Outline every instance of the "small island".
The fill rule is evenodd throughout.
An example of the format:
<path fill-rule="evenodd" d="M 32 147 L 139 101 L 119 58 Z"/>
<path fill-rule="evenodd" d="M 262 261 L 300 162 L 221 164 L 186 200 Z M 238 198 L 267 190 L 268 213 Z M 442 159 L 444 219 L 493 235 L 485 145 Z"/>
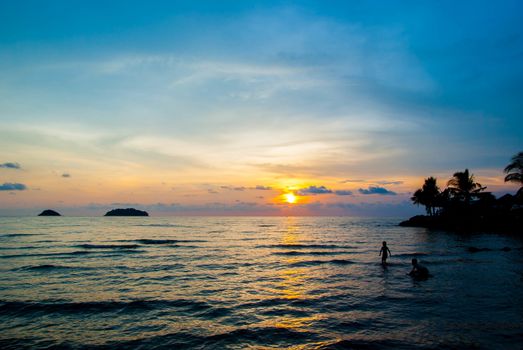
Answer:
<path fill-rule="evenodd" d="M 414 193 L 411 199 L 414 204 L 425 206 L 427 215 L 418 215 L 400 223 L 399 226 L 412 227 L 421 227 L 447 230 L 461 232 L 504 232 L 521 234 L 523 230 L 523 186 L 513 195 L 507 194 L 497 198 L 483 186 L 475 181 L 474 175 L 469 173 L 468 168 L 463 171 L 454 173 L 452 178 L 447 183 L 447 187 L 443 191 L 438 187 L 436 178 L 432 177 L 426 178 L 423 186 Z M 504 169 L 506 175 L 505 182 L 512 182 L 523 185 L 523 152 L 519 152 L 512 158 L 512 162 Z"/>
<path fill-rule="evenodd" d="M 61 216 L 61 214 L 53 210 L 48 209 L 43 211 L 37 216 Z"/>
<path fill-rule="evenodd" d="M 117 208 L 119 209 L 114 209 L 107 212 L 104 216 L 149 216 L 149 214 L 145 211 L 138 210 L 134 208 L 127 208 L 123 209 L 121 208 Z"/>

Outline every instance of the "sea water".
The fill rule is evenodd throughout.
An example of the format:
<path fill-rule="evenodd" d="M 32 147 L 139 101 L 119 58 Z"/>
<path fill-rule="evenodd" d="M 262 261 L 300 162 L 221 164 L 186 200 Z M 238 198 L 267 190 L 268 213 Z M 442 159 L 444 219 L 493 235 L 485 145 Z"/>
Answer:
<path fill-rule="evenodd" d="M 125 218 L 21 217 L 0 219 L 0 347 L 4 349 L 35 348 L 65 348 L 276 349 L 415 348 L 518 348 L 523 342 L 523 241 L 517 237 L 492 234 L 462 235 L 419 228 L 398 228 L 399 219 L 280 217 L 167 217 Z M 432 277 L 424 281 L 414 281 L 407 274 L 414 257 L 430 270 Z M 392 255 L 384 268 L 378 255 L 383 241 L 387 241 Z"/>

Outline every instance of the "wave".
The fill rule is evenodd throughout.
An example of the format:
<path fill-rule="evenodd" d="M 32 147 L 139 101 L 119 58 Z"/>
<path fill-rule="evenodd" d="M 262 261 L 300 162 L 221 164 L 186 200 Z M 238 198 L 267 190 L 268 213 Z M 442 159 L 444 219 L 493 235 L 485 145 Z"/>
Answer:
<path fill-rule="evenodd" d="M 301 261 L 288 264 L 290 266 L 300 267 L 311 266 L 316 266 L 326 264 L 343 265 L 356 264 L 353 261 L 344 259 L 334 259 L 332 260 L 317 260 Z"/>
<path fill-rule="evenodd" d="M 484 248 L 473 247 L 475 246 L 471 246 L 467 248 L 467 251 L 471 253 L 486 252 L 497 251 L 510 252 L 512 249 L 517 250 L 523 250 L 523 248 L 521 247 L 514 248 L 508 247 L 505 246 L 505 247 L 498 249 L 488 248 L 482 247 Z"/>
<path fill-rule="evenodd" d="M 0 301 L 0 314 L 15 316 L 29 316 L 35 313 L 58 314 L 80 313 L 89 314 L 93 313 L 138 312 L 160 310 L 164 311 L 170 309 L 181 309 L 201 315 L 210 315 L 212 309 L 218 309 L 217 313 L 224 315 L 228 312 L 215 307 L 205 302 L 195 300 L 179 299 L 177 300 L 145 300 L 123 301 L 102 301 L 80 302 L 65 302 L 61 301 L 43 302 L 19 301 Z"/>
<path fill-rule="evenodd" d="M 199 269 L 216 270 L 234 270 L 238 268 L 238 266 L 250 266 L 245 264 L 230 263 L 232 264 L 218 263 L 211 263 L 207 264 L 201 264 L 194 266 Z"/>
<path fill-rule="evenodd" d="M 435 265 L 450 265 L 461 264 L 466 263 L 464 264 L 473 263 L 477 263 L 478 261 L 477 259 L 467 258 L 455 258 L 451 259 L 435 260 L 431 260 L 429 257 L 429 260 L 425 259 L 422 261 L 423 265 L 428 265 L 426 266 Z"/>
<path fill-rule="evenodd" d="M 203 240 L 187 240 L 167 239 L 139 239 L 133 241 L 135 242 L 146 245 L 172 245 L 180 243 L 188 243 L 207 242 Z"/>
<path fill-rule="evenodd" d="M 128 349 L 143 348 L 190 349 L 206 349 L 240 348 L 244 348 L 252 346 L 256 347 L 262 344 L 270 344 L 273 346 L 286 347 L 294 345 L 298 342 L 303 342 L 314 341 L 319 338 L 319 334 L 308 331 L 300 331 L 282 327 L 269 326 L 265 327 L 238 328 L 227 332 L 206 335 L 202 335 L 202 332 L 195 333 L 185 332 L 178 332 L 160 335 L 127 341 L 111 342 L 106 344 L 103 348 L 130 348 Z"/>
<path fill-rule="evenodd" d="M 143 252 L 142 250 L 128 249 L 117 249 L 119 250 L 112 251 L 104 250 L 100 251 L 88 250 L 68 252 L 46 253 L 19 254 L 4 255 L 0 255 L 0 259 L 20 258 L 29 257 L 58 257 L 79 256 L 91 254 L 106 254 L 110 253 L 110 255 L 126 254 L 131 253 L 139 253 Z"/>
<path fill-rule="evenodd" d="M 0 250 L 17 250 L 34 249 L 38 249 L 42 247 L 32 246 L 20 246 L 18 247 L 0 247 Z"/>
<path fill-rule="evenodd" d="M 72 252 L 68 252 L 50 253 L 42 253 L 22 254 L 0 255 L 0 258 L 5 259 L 11 258 L 28 257 L 50 257 L 65 256 L 84 255 L 93 253 L 95 252 L 81 251 L 76 251 Z"/>
<path fill-rule="evenodd" d="M 79 245 L 74 246 L 76 247 L 86 249 L 134 249 L 139 247 L 139 245 L 135 244 L 130 244 L 114 245 L 94 244 L 81 244 Z"/>
<path fill-rule="evenodd" d="M 289 328 L 279 327 L 268 327 L 260 327 L 236 329 L 229 332 L 213 335 L 206 337 L 205 342 L 207 346 L 224 346 L 231 343 L 238 344 L 263 344 L 294 345 L 298 339 L 299 341 L 316 339 L 318 335 L 312 332 L 293 330 Z"/>
<path fill-rule="evenodd" d="M 148 245 L 160 245 L 171 244 L 175 244 L 179 242 L 178 240 L 164 239 L 140 239 L 135 241 L 141 244 Z"/>
<path fill-rule="evenodd" d="M 177 228 L 193 228 L 193 226 L 182 225 L 172 224 L 138 224 L 133 226 L 142 227 L 155 227 L 170 228 L 168 227 Z"/>
<path fill-rule="evenodd" d="M 42 271 L 61 270 L 71 269 L 75 270 L 86 269 L 86 267 L 72 266 L 53 265 L 51 264 L 44 264 L 42 265 L 35 265 L 25 266 L 18 269 L 16 270 L 37 271 Z"/>
<path fill-rule="evenodd" d="M 12 234 L 0 234 L 0 238 L 4 238 L 17 237 L 31 236 L 40 235 L 38 234 L 22 234 L 14 233 Z"/>
<path fill-rule="evenodd" d="M 174 245 L 180 243 L 195 243 L 208 242 L 205 240 L 195 240 L 173 239 L 152 239 L 140 238 L 142 239 L 128 240 L 115 240 L 111 242 L 133 242 L 138 243 L 144 245 Z"/>
<path fill-rule="evenodd" d="M 381 340 L 374 340 L 353 339 L 349 340 L 342 340 L 329 343 L 324 343 L 315 349 L 322 350 L 330 350 L 353 349 L 363 350 L 380 349 L 392 349 L 396 348 L 403 349 L 412 347 L 406 347 L 406 345 L 396 340 L 389 340 L 385 339 Z"/>
<path fill-rule="evenodd" d="M 258 245 L 255 247 L 260 248 L 279 248 L 300 249 L 336 249 L 351 248 L 355 248 L 350 246 L 345 246 L 326 244 L 270 244 L 268 245 Z"/>
<path fill-rule="evenodd" d="M 272 308 L 282 306 L 287 309 L 292 308 L 315 308 L 322 303 L 328 300 L 330 296 L 324 297 L 298 299 L 278 298 L 269 298 L 251 302 L 246 302 L 236 306 L 237 308 L 246 309 L 263 309 L 263 310 Z"/>
<path fill-rule="evenodd" d="M 270 254 L 273 255 L 277 255 L 292 256 L 313 255 L 332 255 L 347 254 L 347 252 L 345 251 L 284 251 L 282 252 L 274 252 Z"/>
<path fill-rule="evenodd" d="M 419 252 L 421 253 L 409 253 L 397 254 L 391 255 L 391 257 L 408 258 L 413 258 L 417 257 L 428 256 L 432 254 L 427 253 L 423 253 Z"/>

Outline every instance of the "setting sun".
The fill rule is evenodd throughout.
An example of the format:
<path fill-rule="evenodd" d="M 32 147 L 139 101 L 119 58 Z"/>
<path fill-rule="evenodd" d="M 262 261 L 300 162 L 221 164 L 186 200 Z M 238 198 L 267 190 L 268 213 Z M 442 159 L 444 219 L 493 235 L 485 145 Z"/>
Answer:
<path fill-rule="evenodd" d="M 291 204 L 296 203 L 297 199 L 297 197 L 292 193 L 287 193 L 283 195 L 286 202 Z"/>

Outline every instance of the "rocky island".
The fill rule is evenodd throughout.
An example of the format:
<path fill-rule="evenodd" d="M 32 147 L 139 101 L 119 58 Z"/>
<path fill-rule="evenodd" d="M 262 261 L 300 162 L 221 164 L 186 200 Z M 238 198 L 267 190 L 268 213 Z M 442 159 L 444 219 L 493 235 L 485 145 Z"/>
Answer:
<path fill-rule="evenodd" d="M 149 216 L 149 214 L 145 211 L 138 210 L 134 208 L 127 208 L 123 209 L 121 208 L 117 208 L 119 209 L 114 209 L 107 212 L 104 216 Z"/>
<path fill-rule="evenodd" d="M 48 209 L 43 211 L 37 216 L 61 216 L 61 214 L 53 210 Z"/>

